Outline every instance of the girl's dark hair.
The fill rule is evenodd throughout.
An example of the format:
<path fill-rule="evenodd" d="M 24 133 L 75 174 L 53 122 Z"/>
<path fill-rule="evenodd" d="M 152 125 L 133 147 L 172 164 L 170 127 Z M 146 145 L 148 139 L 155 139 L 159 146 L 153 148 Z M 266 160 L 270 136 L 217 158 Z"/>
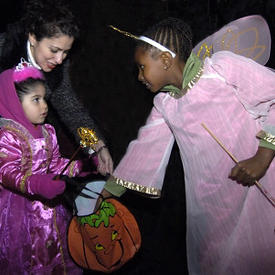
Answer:
<path fill-rule="evenodd" d="M 43 79 L 39 79 L 29 78 L 21 82 L 14 82 L 15 87 L 17 95 L 19 98 L 20 102 L 22 102 L 24 96 L 32 92 L 32 88 L 35 88 L 36 85 L 39 84 L 45 85 L 45 81 Z"/>
<path fill-rule="evenodd" d="M 145 32 L 144 31 L 143 35 L 152 39 L 174 52 L 178 55 L 179 59 L 185 62 L 190 55 L 193 48 L 192 41 L 192 32 L 190 26 L 181 20 L 176 18 L 168 17 L 170 18 L 165 19 L 154 25 Z M 147 50 L 152 48 L 156 49 L 155 47 L 145 42 L 138 40 L 137 46 L 143 47 Z"/>
<path fill-rule="evenodd" d="M 61 0 L 27 0 L 25 6 L 25 12 L 23 17 L 22 22 L 25 27 L 25 32 L 30 33 L 35 35 L 37 40 L 39 41 L 44 38 L 49 38 L 63 34 L 67 35 L 71 37 L 77 38 L 79 34 L 79 29 L 74 16 L 66 2 Z"/>

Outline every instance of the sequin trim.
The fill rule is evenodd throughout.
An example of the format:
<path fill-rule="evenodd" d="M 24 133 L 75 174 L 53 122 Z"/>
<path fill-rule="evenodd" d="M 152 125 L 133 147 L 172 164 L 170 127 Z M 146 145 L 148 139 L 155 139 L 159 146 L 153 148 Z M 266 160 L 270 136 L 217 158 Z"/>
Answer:
<path fill-rule="evenodd" d="M 60 245 L 60 248 L 61 258 L 64 270 L 64 275 L 66 275 L 67 274 L 65 261 L 64 258 L 64 254 L 63 250 L 62 243 L 60 235 L 60 232 L 57 225 L 56 211 L 55 207 L 53 210 L 54 216 L 54 225 L 56 229 L 57 234 Z"/>
<path fill-rule="evenodd" d="M 158 189 L 153 187 L 148 187 L 144 186 L 131 182 L 123 180 L 113 176 L 115 183 L 119 185 L 135 191 L 151 195 L 159 197 L 161 196 L 161 190 Z"/>
<path fill-rule="evenodd" d="M 179 93 L 171 91 L 170 93 L 169 91 L 169 95 L 177 99 L 180 98 L 187 93 L 188 90 L 193 88 L 194 86 L 200 78 L 203 73 L 203 67 L 201 67 L 198 71 L 197 73 L 191 81 L 187 84 L 186 88 L 182 89 Z"/>
<path fill-rule="evenodd" d="M 72 177 L 74 176 L 74 172 L 75 168 L 77 162 L 76 161 L 72 161 L 72 162 L 69 167 L 70 167 L 69 170 L 69 175 L 67 176 Z"/>
<path fill-rule="evenodd" d="M 20 183 L 20 191 L 23 193 L 27 192 L 26 191 L 26 180 L 30 175 L 31 177 L 32 173 L 31 171 L 27 171 L 25 175 L 23 177 Z"/>
<path fill-rule="evenodd" d="M 27 168 L 26 170 L 27 170 L 20 183 L 20 191 L 23 193 L 27 192 L 26 191 L 26 180 L 32 173 L 32 152 L 31 148 L 27 135 L 23 134 L 25 133 L 19 129 L 16 128 L 9 125 L 6 125 L 5 128 L 7 130 L 15 133 L 22 138 L 27 146 L 27 149 L 25 149 L 26 147 L 23 146 L 21 162 L 21 166 L 24 167 L 26 164 Z"/>
<path fill-rule="evenodd" d="M 53 149 L 52 140 L 51 141 L 50 136 L 47 129 L 43 126 L 42 129 L 42 133 L 45 139 L 45 146 L 44 150 L 45 149 L 47 154 L 47 158 L 46 162 L 47 172 L 48 172 L 52 158 Z"/>
<path fill-rule="evenodd" d="M 275 145 L 275 136 L 269 133 L 264 132 L 266 131 L 261 130 L 261 131 L 257 133 L 256 137 L 265 141 L 274 145 Z"/>

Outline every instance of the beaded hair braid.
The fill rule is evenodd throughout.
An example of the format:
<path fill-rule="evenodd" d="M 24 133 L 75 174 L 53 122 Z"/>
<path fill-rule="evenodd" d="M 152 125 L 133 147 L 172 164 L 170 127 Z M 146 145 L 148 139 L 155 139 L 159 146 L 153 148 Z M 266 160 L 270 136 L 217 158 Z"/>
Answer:
<path fill-rule="evenodd" d="M 171 50 L 177 54 L 181 60 L 186 61 L 190 55 L 193 48 L 192 43 L 192 32 L 190 26 L 181 20 L 176 18 L 168 18 L 162 21 L 161 21 L 153 26 L 143 33 L 143 35 L 152 39 Z M 141 46 L 147 50 L 152 48 L 157 49 L 149 44 L 142 41 L 138 41 L 136 46 Z"/>

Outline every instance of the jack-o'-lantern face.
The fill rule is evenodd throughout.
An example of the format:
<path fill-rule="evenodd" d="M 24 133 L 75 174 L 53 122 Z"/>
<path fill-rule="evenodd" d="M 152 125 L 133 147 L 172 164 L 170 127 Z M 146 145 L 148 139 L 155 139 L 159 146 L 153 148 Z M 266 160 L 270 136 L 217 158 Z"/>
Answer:
<path fill-rule="evenodd" d="M 110 223 L 108 227 L 104 227 L 103 223 L 100 224 L 99 228 L 96 229 L 87 224 L 84 225 L 84 230 L 81 231 L 85 242 L 91 251 L 93 251 L 99 264 L 100 264 L 108 269 L 121 263 L 127 255 L 126 252 L 128 251 L 123 248 L 124 243 L 129 241 L 124 239 L 126 238 L 128 239 L 127 233 L 123 227 L 122 221 L 117 214 L 116 216 L 110 218 Z M 102 231 L 98 234 L 99 230 Z M 120 238 L 122 234 L 123 238 Z"/>
<path fill-rule="evenodd" d="M 139 248 L 141 243 L 141 238 L 137 223 L 131 213 L 121 204 L 117 200 L 110 199 L 102 204 L 98 212 L 89 216 L 74 218 L 72 220 L 69 229 L 68 241 L 70 253 L 75 261 L 81 266 L 85 268 L 106 272 L 111 272 L 119 268 L 135 255 Z"/>

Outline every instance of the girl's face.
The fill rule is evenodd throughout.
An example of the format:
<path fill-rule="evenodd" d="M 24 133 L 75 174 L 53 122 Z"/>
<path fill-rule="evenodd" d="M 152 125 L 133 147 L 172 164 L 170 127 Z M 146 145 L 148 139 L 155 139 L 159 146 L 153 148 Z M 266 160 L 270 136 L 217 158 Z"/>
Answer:
<path fill-rule="evenodd" d="M 45 93 L 46 93 L 44 85 L 40 83 L 39 83 L 30 88 L 30 93 L 27 94 L 22 97 L 22 101 L 21 101 L 24 112 L 29 121 L 35 125 L 39 124 L 43 124 L 47 116 L 48 112 L 48 108 L 47 104 L 45 100 Z"/>
<path fill-rule="evenodd" d="M 156 92 L 168 84 L 167 71 L 163 68 L 165 67 L 162 59 L 160 54 L 156 57 L 152 57 L 152 52 L 151 54 L 149 50 L 145 51 L 142 47 L 138 47 L 136 50 L 135 55 L 135 61 L 137 64 L 139 70 L 138 79 L 140 81 L 150 90 L 153 92 Z"/>
<path fill-rule="evenodd" d="M 44 38 L 40 41 L 36 40 L 35 35 L 29 33 L 29 39 L 31 46 L 31 51 L 35 61 L 41 68 L 45 72 L 49 72 L 53 70 L 57 65 L 61 64 L 66 57 L 68 53 L 71 48 L 74 41 L 74 38 L 67 35 L 62 35 L 55 37 L 48 38 Z"/>

